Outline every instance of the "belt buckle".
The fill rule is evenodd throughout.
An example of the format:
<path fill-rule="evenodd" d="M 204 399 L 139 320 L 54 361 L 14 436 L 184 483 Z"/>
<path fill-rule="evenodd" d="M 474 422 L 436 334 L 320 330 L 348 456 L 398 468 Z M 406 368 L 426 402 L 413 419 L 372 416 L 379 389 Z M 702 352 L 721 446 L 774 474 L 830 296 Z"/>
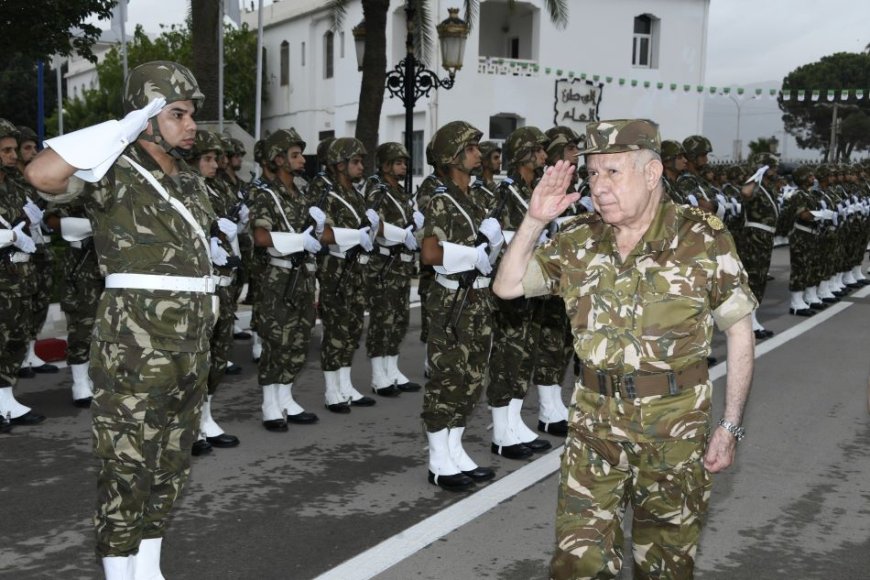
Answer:
<path fill-rule="evenodd" d="M 635 399 L 637 395 L 635 384 L 635 378 L 633 374 L 624 375 L 622 382 L 625 388 L 625 392 L 623 393 L 625 398 L 631 400 Z"/>
<path fill-rule="evenodd" d="M 679 394 L 679 389 L 676 382 L 676 374 L 672 371 L 668 371 L 667 375 L 668 379 L 668 383 L 669 395 L 673 396 Z"/>

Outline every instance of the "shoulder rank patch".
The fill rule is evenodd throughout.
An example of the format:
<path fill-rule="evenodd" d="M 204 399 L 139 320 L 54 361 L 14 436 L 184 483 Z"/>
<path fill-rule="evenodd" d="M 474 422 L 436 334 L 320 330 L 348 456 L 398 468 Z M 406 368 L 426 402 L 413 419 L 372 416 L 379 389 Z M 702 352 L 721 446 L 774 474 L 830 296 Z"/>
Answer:
<path fill-rule="evenodd" d="M 714 230 L 718 231 L 724 229 L 724 224 L 718 216 L 711 214 L 706 214 L 706 223 Z"/>

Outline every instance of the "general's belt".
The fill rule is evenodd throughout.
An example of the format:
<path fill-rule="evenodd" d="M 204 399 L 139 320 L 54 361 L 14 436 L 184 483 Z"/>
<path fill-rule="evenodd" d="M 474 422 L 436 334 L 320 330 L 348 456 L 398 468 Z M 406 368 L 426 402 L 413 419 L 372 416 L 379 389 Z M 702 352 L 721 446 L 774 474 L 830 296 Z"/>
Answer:
<path fill-rule="evenodd" d="M 694 387 L 707 381 L 709 376 L 707 361 L 703 360 L 681 370 L 650 374 L 621 374 L 595 369 L 583 364 L 581 376 L 583 387 L 592 390 L 597 390 L 604 396 L 614 396 L 618 393 L 622 398 L 631 399 L 642 397 L 669 395 L 676 395 L 685 389 Z"/>

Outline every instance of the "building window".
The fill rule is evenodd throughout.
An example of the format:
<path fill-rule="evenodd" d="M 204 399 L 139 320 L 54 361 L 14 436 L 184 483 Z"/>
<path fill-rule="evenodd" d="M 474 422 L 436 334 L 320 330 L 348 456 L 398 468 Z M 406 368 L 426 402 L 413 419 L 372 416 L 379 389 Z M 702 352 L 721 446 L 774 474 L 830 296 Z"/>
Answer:
<path fill-rule="evenodd" d="M 520 39 L 517 37 L 513 37 L 508 40 L 508 58 L 515 59 L 519 59 L 520 51 Z"/>
<path fill-rule="evenodd" d="M 488 135 L 490 139 L 499 140 L 505 140 L 518 126 L 518 118 L 514 115 L 503 115 L 490 116 L 489 129 Z"/>
<path fill-rule="evenodd" d="M 328 30 L 324 36 L 324 78 L 328 79 L 333 78 L 334 66 L 334 33 Z"/>
<path fill-rule="evenodd" d="M 632 65 L 641 68 L 657 68 L 657 49 L 658 41 L 657 37 L 659 20 L 653 16 L 648 14 L 643 14 L 634 18 L 634 25 L 632 59 Z"/>
<path fill-rule="evenodd" d="M 303 41 L 301 44 L 301 66 L 305 67 L 305 61 L 306 53 L 305 48 L 306 50 L 306 43 Z"/>
<path fill-rule="evenodd" d="M 290 59 L 289 54 L 289 44 L 285 39 L 280 46 L 280 86 L 287 86 L 289 83 L 289 63 Z"/>

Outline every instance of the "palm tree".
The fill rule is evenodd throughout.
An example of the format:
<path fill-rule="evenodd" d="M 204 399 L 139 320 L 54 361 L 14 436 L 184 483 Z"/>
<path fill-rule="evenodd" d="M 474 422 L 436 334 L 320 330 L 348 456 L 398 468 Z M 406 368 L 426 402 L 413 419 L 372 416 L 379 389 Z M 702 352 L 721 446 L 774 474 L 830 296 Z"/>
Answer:
<path fill-rule="evenodd" d="M 365 49 L 355 137 L 360 140 L 369 152 L 366 162 L 366 170 L 372 172 L 374 160 L 373 153 L 378 144 L 379 123 L 383 104 L 387 69 L 386 54 L 386 21 L 390 4 L 389 0 L 361 0 L 366 31 L 365 40 Z M 429 61 L 434 41 L 432 37 L 432 22 L 429 2 L 425 0 L 404 0 L 414 4 L 412 25 L 415 58 L 426 65 Z M 548 15 L 558 28 L 567 26 L 568 0 L 546 0 L 545 5 Z M 347 0 L 329 0 L 328 7 L 332 17 L 334 30 L 340 29 L 346 14 Z M 464 0 L 464 18 L 471 29 L 478 15 L 480 0 Z M 507 0 L 510 10 L 516 6 L 518 0 Z"/>

